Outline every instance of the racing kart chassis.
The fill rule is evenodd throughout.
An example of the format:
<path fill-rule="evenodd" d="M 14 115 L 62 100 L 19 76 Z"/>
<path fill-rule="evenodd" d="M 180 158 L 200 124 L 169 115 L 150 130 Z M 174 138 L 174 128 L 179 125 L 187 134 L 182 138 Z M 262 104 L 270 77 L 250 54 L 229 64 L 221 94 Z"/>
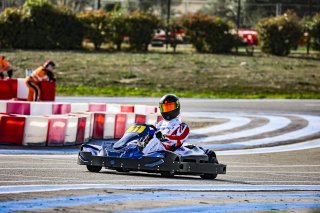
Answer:
<path fill-rule="evenodd" d="M 165 155 L 153 156 L 143 156 L 140 158 L 126 158 L 110 156 L 94 156 L 91 152 L 85 151 L 80 151 L 78 155 L 78 164 L 82 165 L 86 165 L 89 171 L 94 172 L 99 172 L 101 169 L 103 167 L 121 172 L 138 171 L 153 173 L 161 173 L 161 175 L 167 177 L 171 177 L 175 175 L 199 175 L 205 179 L 215 179 L 218 174 L 226 174 L 226 165 L 215 162 L 211 162 L 208 156 L 181 156 L 173 152 L 169 151 L 163 151 Z"/>

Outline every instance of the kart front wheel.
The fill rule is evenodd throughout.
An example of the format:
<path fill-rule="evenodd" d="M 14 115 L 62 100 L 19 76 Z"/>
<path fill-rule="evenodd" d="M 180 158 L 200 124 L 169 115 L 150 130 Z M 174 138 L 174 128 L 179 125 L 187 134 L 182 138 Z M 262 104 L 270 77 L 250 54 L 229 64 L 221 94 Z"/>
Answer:
<path fill-rule="evenodd" d="M 88 171 L 97 173 L 98 172 L 102 169 L 102 166 L 97 166 L 87 165 L 87 167 Z"/>

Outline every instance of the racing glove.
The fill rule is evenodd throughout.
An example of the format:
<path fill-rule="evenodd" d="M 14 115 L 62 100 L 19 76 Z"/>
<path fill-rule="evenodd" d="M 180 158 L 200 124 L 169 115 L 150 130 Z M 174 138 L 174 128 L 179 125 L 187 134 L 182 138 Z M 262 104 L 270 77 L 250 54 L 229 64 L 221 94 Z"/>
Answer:
<path fill-rule="evenodd" d="M 162 141 L 166 138 L 165 137 L 160 130 L 156 131 L 155 134 L 156 138 L 157 138 L 161 141 Z"/>

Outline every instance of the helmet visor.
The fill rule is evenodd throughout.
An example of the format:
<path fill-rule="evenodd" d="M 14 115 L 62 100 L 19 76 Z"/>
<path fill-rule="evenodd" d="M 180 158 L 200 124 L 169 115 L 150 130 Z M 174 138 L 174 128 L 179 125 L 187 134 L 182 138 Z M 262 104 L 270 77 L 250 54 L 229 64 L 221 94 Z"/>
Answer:
<path fill-rule="evenodd" d="M 166 103 L 160 104 L 160 110 L 162 113 L 169 112 L 170 112 L 178 108 L 178 106 L 177 102 L 169 102 L 171 103 Z"/>

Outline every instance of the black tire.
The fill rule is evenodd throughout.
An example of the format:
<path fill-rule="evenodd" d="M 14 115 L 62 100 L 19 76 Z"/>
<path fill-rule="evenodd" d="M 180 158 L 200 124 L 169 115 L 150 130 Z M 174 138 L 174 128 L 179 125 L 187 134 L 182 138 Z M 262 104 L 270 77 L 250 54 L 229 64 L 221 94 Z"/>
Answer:
<path fill-rule="evenodd" d="M 97 166 L 87 165 L 87 167 L 88 171 L 97 173 L 98 172 L 102 169 L 102 166 Z"/>
<path fill-rule="evenodd" d="M 164 171 L 166 172 L 161 172 L 161 176 L 164 177 L 170 178 L 174 177 L 175 174 L 169 171 Z"/>
<path fill-rule="evenodd" d="M 218 164 L 218 160 L 217 160 L 215 152 L 211 150 L 207 150 L 206 153 L 207 154 L 209 159 L 208 158 L 208 163 Z M 199 176 L 203 179 L 214 179 L 219 175 L 217 174 L 208 174 L 206 173 Z"/>
<path fill-rule="evenodd" d="M 216 178 L 218 175 L 216 174 L 204 174 L 199 176 L 203 179 L 211 179 L 211 180 Z"/>

